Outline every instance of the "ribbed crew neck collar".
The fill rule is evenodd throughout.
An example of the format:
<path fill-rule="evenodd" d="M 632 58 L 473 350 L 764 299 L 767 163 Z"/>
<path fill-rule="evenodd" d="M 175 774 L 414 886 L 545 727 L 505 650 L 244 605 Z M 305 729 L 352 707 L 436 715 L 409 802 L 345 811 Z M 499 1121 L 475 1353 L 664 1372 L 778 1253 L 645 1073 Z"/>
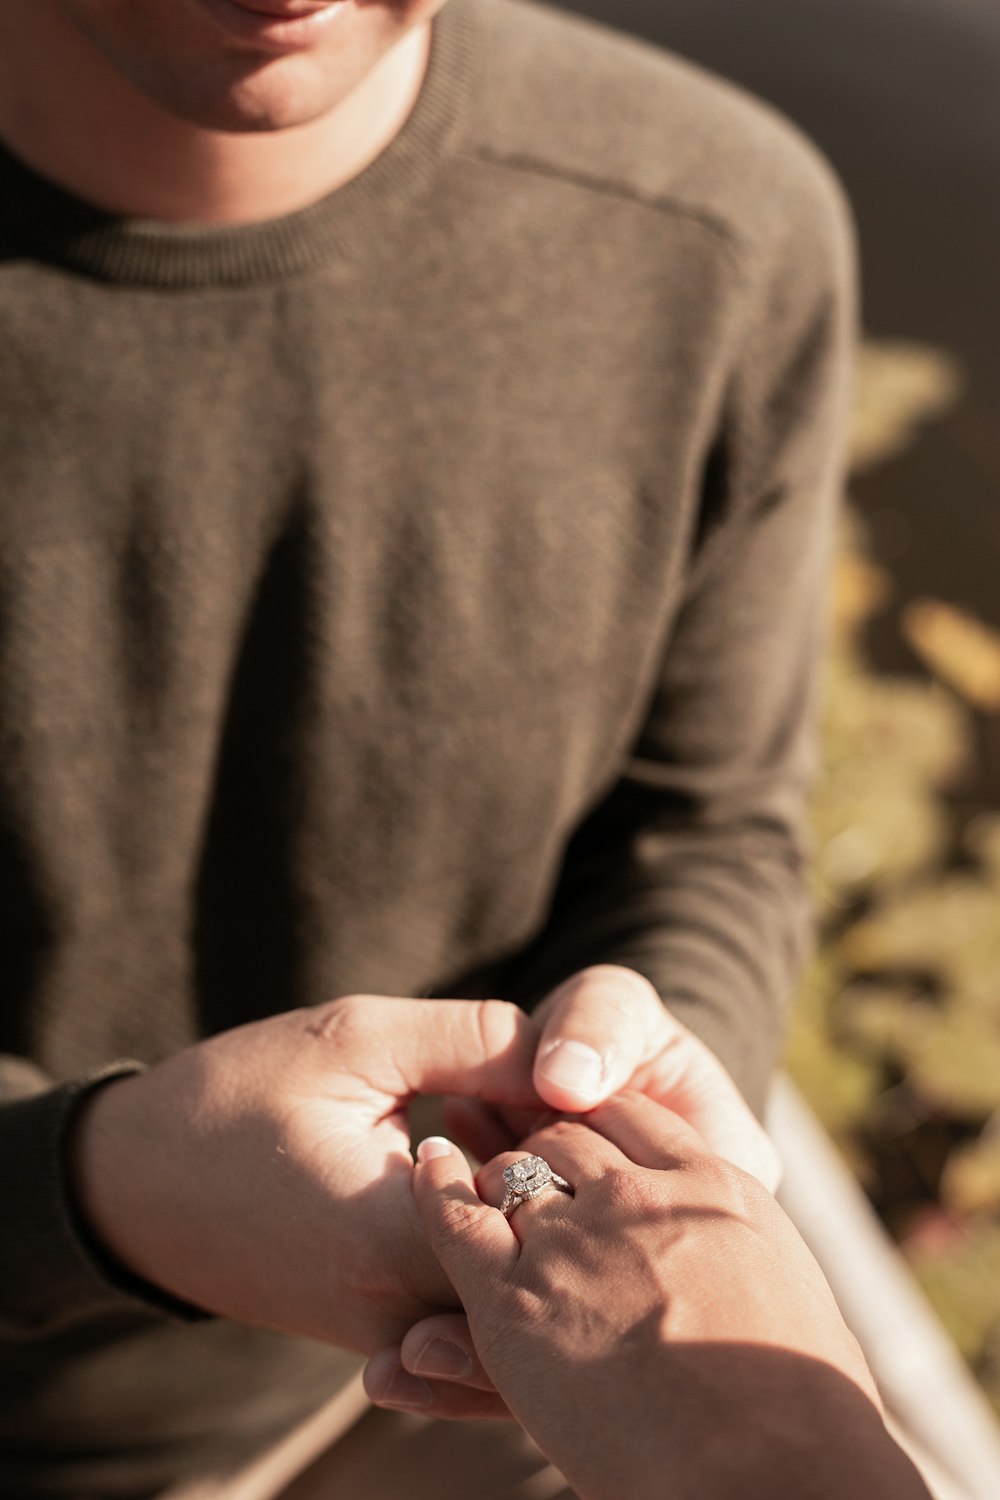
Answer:
<path fill-rule="evenodd" d="M 292 214 L 257 224 L 203 228 L 124 218 L 100 210 L 41 177 L 0 146 L 0 210 L 3 238 L 47 261 L 108 281 L 135 285 L 183 288 L 250 285 L 313 269 L 348 251 L 362 249 L 373 235 L 385 234 L 386 214 L 398 211 L 429 185 L 442 159 L 454 150 L 462 133 L 469 99 L 479 0 L 450 0 L 433 22 L 429 63 L 418 99 L 400 132 L 363 172 L 312 206 Z"/>

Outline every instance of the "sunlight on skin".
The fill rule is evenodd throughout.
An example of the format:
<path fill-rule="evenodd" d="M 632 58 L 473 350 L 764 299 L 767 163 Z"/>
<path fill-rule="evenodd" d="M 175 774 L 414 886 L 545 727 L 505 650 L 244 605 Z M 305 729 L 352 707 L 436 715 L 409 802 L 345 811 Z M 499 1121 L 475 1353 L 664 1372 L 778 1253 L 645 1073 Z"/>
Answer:
<path fill-rule="evenodd" d="M 445 0 L 351 0 L 330 10 L 329 21 L 301 45 L 277 52 L 267 36 L 253 42 L 226 29 L 216 13 L 218 0 L 8 0 L 0 13 L 0 137 L 35 169 L 95 204 L 117 212 L 169 221 L 236 224 L 282 215 L 310 204 L 358 174 L 399 132 L 417 98 L 427 66 L 431 22 Z M 246 19 L 250 13 L 230 0 L 220 2 Z M 294 0 L 274 0 L 274 4 L 292 8 Z"/>

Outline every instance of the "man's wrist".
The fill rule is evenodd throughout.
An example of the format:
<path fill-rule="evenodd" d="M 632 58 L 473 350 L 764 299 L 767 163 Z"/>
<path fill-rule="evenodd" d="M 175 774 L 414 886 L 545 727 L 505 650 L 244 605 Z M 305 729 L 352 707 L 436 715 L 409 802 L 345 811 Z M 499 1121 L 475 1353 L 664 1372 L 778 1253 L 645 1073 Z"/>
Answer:
<path fill-rule="evenodd" d="M 171 1294 L 134 1261 L 129 1230 L 142 1217 L 137 1207 L 130 1206 L 128 1190 L 134 1170 L 122 1156 L 122 1148 L 130 1139 L 130 1128 L 122 1106 L 131 1101 L 136 1074 L 101 1079 L 82 1096 L 67 1126 L 64 1150 L 67 1207 L 77 1238 L 99 1273 L 111 1286 L 148 1304 L 151 1308 L 191 1322 L 213 1316 Z M 123 1094 L 129 1088 L 128 1102 Z"/>

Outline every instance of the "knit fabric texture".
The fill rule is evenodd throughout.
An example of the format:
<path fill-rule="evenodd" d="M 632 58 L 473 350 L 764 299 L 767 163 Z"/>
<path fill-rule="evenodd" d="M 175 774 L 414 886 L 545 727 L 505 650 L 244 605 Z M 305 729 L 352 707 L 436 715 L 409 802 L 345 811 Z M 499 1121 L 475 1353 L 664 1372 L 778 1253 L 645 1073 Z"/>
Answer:
<path fill-rule="evenodd" d="M 207 229 L 122 220 L 85 205 L 0 152 L 0 962 L 4 999 L 0 1021 L 0 1475 L 5 1493 L 137 1495 L 246 1453 L 321 1401 L 354 1363 L 339 1352 L 218 1322 L 190 1322 L 102 1264 L 76 1226 L 64 1183 L 65 1128 L 85 1090 L 228 1026 L 350 993 L 501 996 L 531 1006 L 562 978 L 595 961 L 633 966 L 721 1057 L 758 1111 L 781 1043 L 782 1014 L 808 939 L 803 806 L 815 757 L 815 696 L 832 525 L 842 480 L 856 318 L 853 234 L 840 186 L 818 152 L 771 109 L 681 59 L 523 0 L 450 0 L 435 23 L 430 72 L 399 136 L 358 178 L 306 211 L 255 226 Z"/>

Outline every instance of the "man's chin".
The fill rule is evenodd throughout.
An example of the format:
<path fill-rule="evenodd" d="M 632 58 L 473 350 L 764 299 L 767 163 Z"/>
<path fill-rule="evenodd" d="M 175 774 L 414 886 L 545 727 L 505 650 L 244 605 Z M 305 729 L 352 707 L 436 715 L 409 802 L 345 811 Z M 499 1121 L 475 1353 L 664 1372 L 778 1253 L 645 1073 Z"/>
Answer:
<path fill-rule="evenodd" d="M 312 66 L 295 66 L 298 60 L 286 59 L 249 66 L 225 79 L 202 80 L 155 77 L 141 80 L 142 91 L 165 112 L 203 130 L 235 134 L 264 134 L 307 126 L 332 111 L 351 90 L 347 80 L 338 88 L 338 80 Z"/>
<path fill-rule="evenodd" d="M 187 115 L 189 122 L 211 130 L 236 134 L 272 133 L 307 126 L 329 113 L 341 100 L 341 96 L 328 87 L 309 89 L 291 85 L 285 80 L 272 80 L 258 75 L 244 83 L 235 86 L 223 97 L 201 103 L 196 114 Z"/>

